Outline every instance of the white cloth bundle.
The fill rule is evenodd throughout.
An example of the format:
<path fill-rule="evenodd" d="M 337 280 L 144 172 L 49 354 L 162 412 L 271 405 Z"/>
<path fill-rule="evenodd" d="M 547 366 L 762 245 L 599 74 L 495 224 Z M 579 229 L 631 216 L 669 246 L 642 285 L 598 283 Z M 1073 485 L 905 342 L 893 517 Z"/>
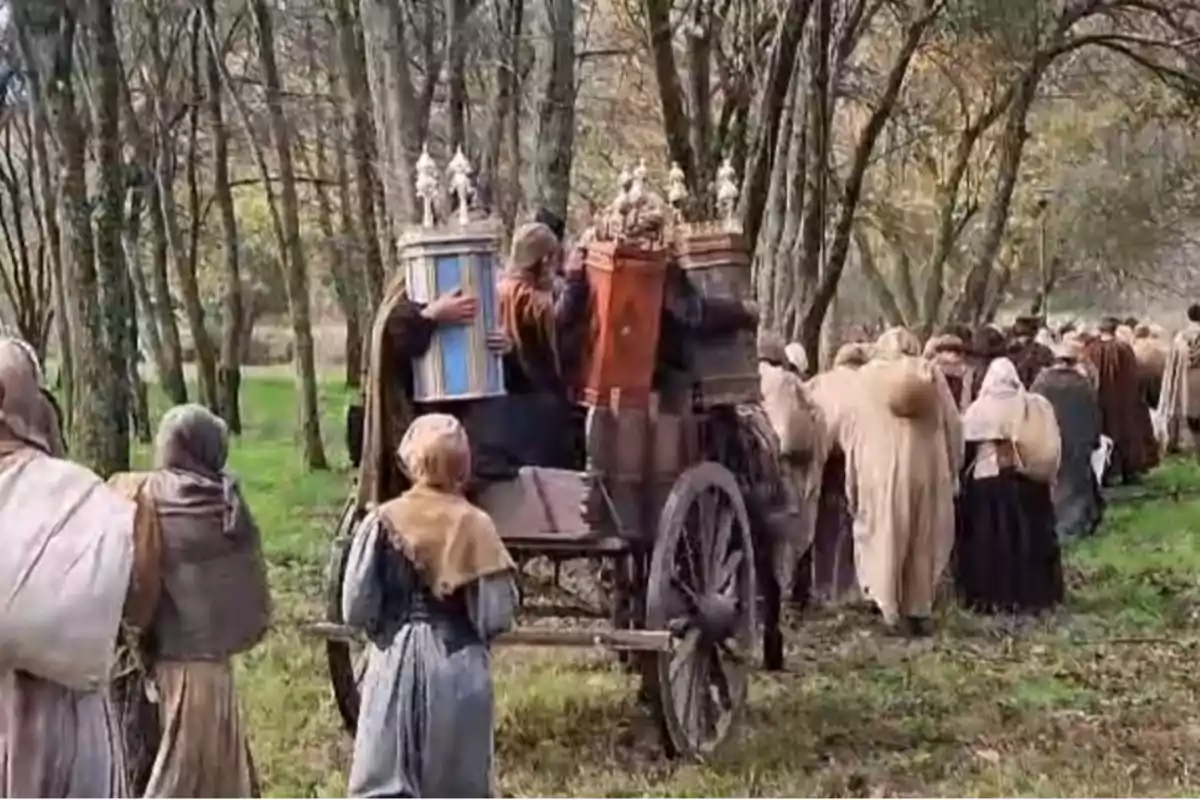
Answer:
<path fill-rule="evenodd" d="M 72 463 L 39 454 L 13 457 L 19 460 L 0 472 L 0 528 L 4 540 L 0 552 L 0 586 L 6 587 L 6 602 L 0 606 L 0 669 L 18 669 L 76 690 L 91 690 L 108 683 L 133 562 L 134 504 L 109 489 L 93 472 Z"/>

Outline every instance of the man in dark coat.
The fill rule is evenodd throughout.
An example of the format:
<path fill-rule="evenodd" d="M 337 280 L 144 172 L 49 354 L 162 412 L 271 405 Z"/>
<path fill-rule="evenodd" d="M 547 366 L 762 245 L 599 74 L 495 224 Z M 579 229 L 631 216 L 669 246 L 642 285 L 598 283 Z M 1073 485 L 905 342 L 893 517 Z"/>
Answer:
<path fill-rule="evenodd" d="M 1008 357 L 1013 363 L 1024 386 L 1029 388 L 1042 370 L 1054 363 L 1054 357 L 1049 348 L 1035 340 L 1040 326 L 1040 320 L 1035 317 L 1020 317 L 1013 323 L 1008 350 Z"/>
<path fill-rule="evenodd" d="M 1096 391 L 1080 365 L 1082 348 L 1065 343 L 1056 349 L 1054 363 L 1035 380 L 1031 390 L 1045 397 L 1054 408 L 1062 443 L 1062 455 L 1053 491 L 1057 534 L 1060 541 L 1088 536 L 1095 532 L 1103 516 L 1103 500 L 1090 459 L 1100 442 L 1102 420 Z"/>
<path fill-rule="evenodd" d="M 1098 394 L 1102 417 L 1103 432 L 1114 441 L 1114 451 L 1105 482 L 1110 482 L 1119 474 L 1124 483 L 1136 483 L 1144 473 L 1157 466 L 1159 455 L 1148 407 L 1139 387 L 1136 356 L 1131 346 L 1115 337 L 1120 321 L 1109 316 L 1099 325 L 1099 336 L 1086 343 L 1084 357 L 1094 365 L 1098 378 Z"/>

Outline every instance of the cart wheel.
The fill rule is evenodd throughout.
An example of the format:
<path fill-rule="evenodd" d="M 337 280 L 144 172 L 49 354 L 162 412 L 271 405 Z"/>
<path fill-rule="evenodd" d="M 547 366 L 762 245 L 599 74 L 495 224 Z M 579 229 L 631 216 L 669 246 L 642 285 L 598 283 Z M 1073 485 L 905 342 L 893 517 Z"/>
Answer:
<path fill-rule="evenodd" d="M 655 654 L 650 677 L 668 754 L 702 761 L 728 739 L 747 696 L 749 666 L 752 659 L 756 591 L 753 553 L 747 509 L 734 476 L 719 463 L 707 462 L 690 467 L 676 480 L 661 513 L 649 574 L 646 629 L 672 631 L 676 645 L 672 653 Z"/>
<path fill-rule="evenodd" d="M 347 731 L 353 735 L 356 729 L 360 699 L 360 686 L 366 663 L 366 650 L 361 646 L 344 641 L 326 640 L 327 663 L 336 703 Z M 356 498 L 351 497 L 343 508 L 331 546 L 326 578 L 326 621 L 336 624 L 343 624 L 341 605 L 342 585 L 348 556 L 355 529 L 366 513 L 357 505 Z"/>

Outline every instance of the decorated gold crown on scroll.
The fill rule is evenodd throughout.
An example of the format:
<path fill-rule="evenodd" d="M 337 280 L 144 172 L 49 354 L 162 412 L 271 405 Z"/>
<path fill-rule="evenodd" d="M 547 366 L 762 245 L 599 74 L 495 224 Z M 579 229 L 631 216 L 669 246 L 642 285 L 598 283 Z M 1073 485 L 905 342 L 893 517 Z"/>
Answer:
<path fill-rule="evenodd" d="M 616 240 L 646 246 L 660 246 L 671 238 L 721 233 L 741 233 L 741 225 L 737 215 L 739 192 L 735 172 L 729 160 L 725 159 L 718 170 L 715 185 L 718 215 L 715 219 L 687 222 L 683 212 L 689 198 L 684 171 L 674 162 L 668 174 L 667 202 L 646 185 L 647 170 L 643 160 L 634 170 L 623 170 L 618 179 L 619 191 L 616 197 L 603 212 L 596 231 L 599 238 Z"/>
<path fill-rule="evenodd" d="M 439 168 L 425 145 L 415 165 L 416 172 L 415 187 L 417 197 L 421 204 L 422 222 L 417 230 L 408 232 L 409 236 L 424 233 L 452 233 L 469 229 L 475 231 L 481 228 L 492 228 L 499 224 L 498 220 L 480 211 L 476 205 L 477 194 L 472 178 L 473 169 L 460 146 L 444 171 L 448 184 L 443 187 Z"/>

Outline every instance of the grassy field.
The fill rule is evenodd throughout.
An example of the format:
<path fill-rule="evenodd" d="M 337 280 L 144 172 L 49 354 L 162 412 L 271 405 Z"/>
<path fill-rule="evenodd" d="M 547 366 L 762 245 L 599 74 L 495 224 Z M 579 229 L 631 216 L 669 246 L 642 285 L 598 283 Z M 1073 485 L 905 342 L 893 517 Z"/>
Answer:
<path fill-rule="evenodd" d="M 716 762 L 703 766 L 673 764 L 659 757 L 653 724 L 636 702 L 634 683 L 602 655 L 508 649 L 497 654 L 498 787 L 506 795 L 638 796 L 811 795 L 1014 796 L 1196 796 L 1200 791 L 1199 639 L 1195 631 L 1200 601 L 1200 502 L 1162 502 L 1114 507 L 1100 536 L 1068 552 L 1069 602 L 1058 615 L 1035 621 L 976 618 L 948 608 L 940 612 L 936 637 L 913 643 L 875 634 L 871 620 L 853 613 L 822 612 L 791 623 L 787 673 L 754 677 L 750 707 L 738 742 Z M 301 468 L 294 442 L 291 381 L 259 377 L 246 383 L 246 434 L 233 448 L 232 461 L 264 532 L 276 607 L 275 629 L 263 645 L 240 660 L 240 689 L 265 790 L 274 796 L 335 796 L 344 793 L 350 746 L 332 701 L 321 644 L 297 631 L 298 623 L 319 618 L 326 544 L 351 480 L 341 439 L 347 395 L 339 386 L 325 386 L 322 399 L 333 471 L 312 476 Z M 1200 488 L 1200 468 L 1174 463 L 1153 476 L 1151 484 Z"/>

